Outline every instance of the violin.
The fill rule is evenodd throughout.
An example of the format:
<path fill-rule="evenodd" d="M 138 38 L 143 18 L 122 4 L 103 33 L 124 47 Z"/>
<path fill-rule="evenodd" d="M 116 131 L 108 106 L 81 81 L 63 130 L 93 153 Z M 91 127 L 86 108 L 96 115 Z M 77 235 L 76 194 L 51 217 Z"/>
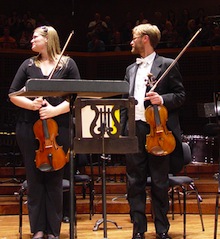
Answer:
<path fill-rule="evenodd" d="M 145 117 L 147 122 L 150 126 L 150 132 L 151 133 L 146 136 L 146 145 L 145 145 L 147 152 L 157 156 L 164 156 L 169 154 L 172 153 L 176 146 L 176 142 L 174 137 L 171 131 L 168 130 L 166 124 L 168 117 L 168 112 L 165 106 L 161 105 L 159 106 L 155 105 L 151 105 L 146 108 L 145 113 Z"/>
<path fill-rule="evenodd" d="M 44 172 L 55 171 L 61 169 L 67 162 L 68 161 L 64 152 L 62 146 L 59 146 L 56 141 L 56 137 L 58 134 L 58 126 L 55 120 L 51 119 L 48 119 L 44 120 L 40 120 L 36 121 L 33 127 L 33 129 L 35 136 L 39 141 L 39 148 L 36 152 L 35 160 L 36 166 L 39 169 Z"/>
<path fill-rule="evenodd" d="M 55 120 L 51 119 L 47 119 L 43 120 L 39 119 L 35 123 L 33 127 L 34 135 L 35 133 L 35 138 L 39 140 L 39 148 L 40 149 L 36 150 L 35 161 L 36 167 L 40 169 L 41 171 L 46 172 L 55 171 L 60 169 L 69 161 L 68 157 L 66 157 L 65 153 L 63 150 L 62 146 L 59 146 L 56 141 L 56 137 L 58 134 L 58 126 Z M 73 30 L 69 36 L 61 53 L 53 69 L 48 78 L 48 80 L 50 80 L 57 67 L 66 48 L 68 43 L 71 38 L 73 34 Z"/>
<path fill-rule="evenodd" d="M 150 134 L 146 135 L 146 143 L 145 147 L 147 151 L 148 152 L 154 155 L 159 156 L 164 156 L 169 154 L 173 152 L 176 146 L 176 143 L 175 138 L 172 133 L 172 132 L 168 130 L 166 124 L 168 117 L 168 112 L 165 106 L 161 105 L 151 105 L 146 108 L 145 113 L 146 122 L 150 125 Z M 199 33 L 202 29 L 200 28 L 194 35 L 191 39 L 166 70 L 156 82 L 154 81 L 152 73 L 148 75 L 149 81 L 148 83 L 151 87 L 150 92 L 154 91 L 154 90 L 158 84 L 168 73 L 171 69 L 176 63 L 183 53 Z"/>

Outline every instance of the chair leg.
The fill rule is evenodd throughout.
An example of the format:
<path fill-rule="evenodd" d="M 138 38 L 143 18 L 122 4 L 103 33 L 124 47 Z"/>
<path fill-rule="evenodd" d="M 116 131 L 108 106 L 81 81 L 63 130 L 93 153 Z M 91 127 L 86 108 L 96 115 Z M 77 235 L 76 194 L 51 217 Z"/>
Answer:
<path fill-rule="evenodd" d="M 181 205 L 180 194 L 179 187 L 177 188 L 172 187 L 171 190 L 171 204 L 172 216 L 172 220 L 174 220 L 174 193 L 176 192 L 177 194 L 179 207 L 180 215 L 182 215 L 182 210 Z"/>
<path fill-rule="evenodd" d="M 185 239 L 186 237 L 186 197 L 187 191 L 184 185 L 180 186 L 182 187 L 183 195 L 183 238 Z M 196 187 L 192 182 L 189 186 L 190 186 L 192 190 L 193 189 L 196 194 L 197 201 L 199 213 L 200 214 L 200 218 L 203 232 L 205 230 L 204 228 L 204 224 L 203 222 L 201 206 L 200 202 L 201 198 Z"/>
<path fill-rule="evenodd" d="M 22 219 L 23 213 L 23 198 L 24 192 L 23 194 L 23 189 L 21 188 L 19 192 L 19 239 L 22 239 L 22 220 L 23 218 Z"/>
<path fill-rule="evenodd" d="M 181 204 L 180 196 L 181 192 L 178 190 L 177 194 L 178 192 L 178 201 L 179 205 L 180 215 L 182 215 L 182 211 Z"/>
<path fill-rule="evenodd" d="M 181 188 L 182 186 L 183 196 L 183 238 L 185 239 L 186 237 L 186 190 L 185 186 L 182 185 Z"/>
<path fill-rule="evenodd" d="M 171 191 L 171 204 L 172 216 L 172 220 L 174 220 L 174 189 L 172 186 Z"/>
<path fill-rule="evenodd" d="M 90 196 L 89 194 L 90 200 L 90 219 L 91 221 L 93 214 L 94 216 L 94 191 L 93 186 L 91 180 L 89 184 L 89 188 L 90 194 L 89 192 Z"/>
<path fill-rule="evenodd" d="M 202 231 L 205 231 L 203 220 L 201 206 L 200 201 L 201 203 L 201 199 L 202 200 L 200 195 L 199 195 L 197 187 L 192 183 L 191 182 L 190 187 L 195 191 L 196 195 L 198 208 L 200 216 L 201 223 L 202 227 Z"/>
<path fill-rule="evenodd" d="M 83 199 L 87 198 L 86 197 L 86 189 L 87 185 L 86 184 L 88 183 L 83 183 L 82 185 L 82 189 Z"/>

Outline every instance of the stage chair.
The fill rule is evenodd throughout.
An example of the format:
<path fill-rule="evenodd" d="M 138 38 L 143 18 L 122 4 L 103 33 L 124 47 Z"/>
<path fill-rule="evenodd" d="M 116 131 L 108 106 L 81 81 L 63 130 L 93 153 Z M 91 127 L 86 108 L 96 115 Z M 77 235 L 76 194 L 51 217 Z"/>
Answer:
<path fill-rule="evenodd" d="M 93 179 L 89 175 L 83 174 L 76 174 L 75 177 L 75 185 L 81 185 L 82 187 L 82 195 L 84 200 L 86 197 L 86 189 L 89 188 L 89 202 L 90 200 L 89 206 L 90 204 L 89 208 L 90 214 L 89 212 L 90 218 L 91 221 L 93 214 L 94 216 L 94 183 Z"/>
<path fill-rule="evenodd" d="M 202 231 L 204 231 L 204 225 L 202 215 L 201 205 L 200 202 L 202 202 L 202 199 L 198 192 L 198 190 L 192 178 L 188 176 L 181 176 L 169 175 L 169 185 L 171 189 L 171 198 L 172 216 L 173 220 L 174 218 L 174 193 L 177 192 L 178 194 L 178 199 L 181 194 L 183 194 L 183 238 L 185 239 L 186 237 L 186 203 L 187 195 L 192 194 L 190 193 L 195 193 L 197 201 L 200 218 L 202 227 Z M 191 151 L 190 147 L 187 143 L 183 142 L 184 163 L 184 167 L 189 164 L 192 160 Z"/>
<path fill-rule="evenodd" d="M 89 218 L 91 221 L 93 214 L 94 216 L 94 196 L 95 192 L 94 187 L 94 177 L 93 172 L 92 155 L 82 154 L 79 154 L 75 155 L 75 160 L 76 164 L 75 165 L 76 169 L 75 171 L 74 182 L 76 187 L 81 187 L 82 197 L 84 200 L 86 197 L 87 189 L 89 189 Z M 70 221 L 70 208 L 69 204 L 70 202 L 70 198 L 69 191 L 64 194 L 63 214 L 64 212 L 63 218 L 63 222 L 65 223 L 69 223 Z M 85 167 L 89 165 L 90 171 L 90 173 L 86 172 Z M 69 176 L 67 172 L 64 177 L 65 179 L 69 179 Z M 68 170 L 66 172 L 70 171 L 69 167 L 64 170 Z"/>
<path fill-rule="evenodd" d="M 93 214 L 94 216 L 94 197 L 95 193 L 94 186 L 94 180 L 93 165 L 93 161 L 92 156 L 90 153 L 89 155 L 83 154 L 85 155 L 81 155 L 81 158 L 78 154 L 78 162 L 79 160 L 77 167 L 78 168 L 75 174 L 75 179 L 74 177 L 75 182 L 75 186 L 80 185 L 82 186 L 82 196 L 84 200 L 86 197 L 86 193 L 87 187 L 89 190 L 89 197 L 90 205 L 89 209 L 90 213 L 89 212 L 90 218 L 91 221 Z M 90 170 L 90 174 L 87 174 L 85 171 L 85 166 L 88 165 L 89 165 Z"/>

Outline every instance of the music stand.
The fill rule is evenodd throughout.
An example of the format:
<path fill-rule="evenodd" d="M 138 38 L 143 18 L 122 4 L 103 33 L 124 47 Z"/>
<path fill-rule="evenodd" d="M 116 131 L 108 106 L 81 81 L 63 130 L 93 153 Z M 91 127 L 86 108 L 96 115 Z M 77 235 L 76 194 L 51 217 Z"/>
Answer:
<path fill-rule="evenodd" d="M 7 146 L 8 147 L 7 154 L 6 152 L 7 157 L 10 157 L 10 161 L 4 166 L 11 166 L 13 171 L 12 172 L 12 177 L 9 179 L 5 179 L 7 180 L 0 181 L 0 184 L 9 183 L 21 183 L 22 180 L 17 178 L 16 177 L 16 166 L 21 166 L 21 162 L 18 165 L 18 158 L 20 159 L 21 155 L 20 153 L 21 152 L 17 150 L 18 148 L 17 144 L 16 143 L 16 137 L 15 132 L 0 132 L 0 138 L 4 139 L 3 140 L 3 146 Z M 20 162 L 22 160 L 19 160 Z M 12 164 L 11 162 L 12 160 Z"/>
<path fill-rule="evenodd" d="M 2 112 L 4 112 L 4 116 L 1 121 L 0 140 L 0 146 L 3 146 L 5 155 L 6 155 L 7 163 L 3 166 L 11 167 L 12 171 L 11 178 L 6 180 L 0 181 L 1 184 L 6 183 L 21 183 L 22 179 L 17 178 L 16 175 L 16 167 L 21 166 L 22 164 L 21 154 L 18 145 L 17 145 L 15 129 L 16 117 L 17 113 L 16 108 L 6 104 L 7 105 L 3 107 Z"/>
<path fill-rule="evenodd" d="M 118 229 L 122 229 L 117 224 L 117 223 L 111 220 L 107 220 L 106 199 L 106 175 L 105 164 L 109 157 L 105 154 L 124 154 L 137 152 L 138 148 L 137 139 L 135 135 L 135 125 L 134 114 L 135 100 L 133 97 L 128 99 L 82 99 L 78 98 L 75 102 L 75 118 L 76 134 L 74 140 L 74 148 L 76 153 L 88 153 L 101 154 L 102 166 L 102 214 L 103 218 L 96 221 L 93 231 L 98 230 L 98 228 L 103 222 L 104 228 L 104 238 L 107 238 L 107 222 L 112 222 Z M 120 135 L 121 132 L 120 127 L 120 119 L 117 117 L 118 113 L 122 107 L 128 108 L 129 122 L 129 135 L 125 137 Z M 92 121 L 87 124 L 87 132 L 83 123 L 84 118 L 89 119 L 86 116 L 86 106 L 90 111 L 89 115 Z"/>
<path fill-rule="evenodd" d="M 215 106 L 214 102 L 211 102 L 207 103 L 198 103 L 197 106 L 198 116 L 200 117 L 209 118 L 209 122 L 210 120 L 210 118 L 215 118 L 216 116 L 215 110 Z"/>

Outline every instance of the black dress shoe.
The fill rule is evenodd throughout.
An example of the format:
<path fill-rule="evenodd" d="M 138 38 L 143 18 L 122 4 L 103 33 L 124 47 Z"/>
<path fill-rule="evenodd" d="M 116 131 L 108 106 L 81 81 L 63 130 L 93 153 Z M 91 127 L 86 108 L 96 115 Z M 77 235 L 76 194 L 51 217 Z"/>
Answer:
<path fill-rule="evenodd" d="M 167 234 L 169 233 L 160 233 L 156 235 L 156 238 L 159 239 L 173 239 Z"/>
<path fill-rule="evenodd" d="M 70 218 L 68 216 L 64 216 L 62 221 L 65 223 L 69 223 L 70 222 Z"/>
<path fill-rule="evenodd" d="M 144 239 L 145 238 L 144 233 L 137 233 L 133 235 L 132 239 Z"/>

